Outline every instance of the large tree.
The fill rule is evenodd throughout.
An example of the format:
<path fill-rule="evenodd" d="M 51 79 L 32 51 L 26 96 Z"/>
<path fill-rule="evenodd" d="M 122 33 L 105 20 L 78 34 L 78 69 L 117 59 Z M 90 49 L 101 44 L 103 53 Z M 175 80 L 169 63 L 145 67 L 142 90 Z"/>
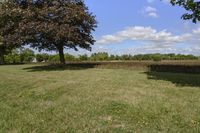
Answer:
<path fill-rule="evenodd" d="M 8 1 L 1 3 L 0 16 L 4 21 L 0 26 L 0 30 L 1 34 L 4 38 L 5 44 L 10 45 L 29 45 L 34 48 L 41 50 L 55 50 L 59 52 L 60 58 L 60 62 L 64 64 L 65 63 L 64 52 L 64 48 L 71 48 L 78 51 L 78 48 L 83 48 L 91 51 L 91 45 L 93 45 L 95 41 L 92 35 L 92 31 L 96 28 L 96 23 L 95 16 L 91 13 L 89 11 L 82 0 L 6 0 Z"/>
<path fill-rule="evenodd" d="M 0 0 L 0 64 L 4 64 L 5 63 L 4 60 L 5 55 L 6 55 L 12 52 L 12 50 L 21 46 L 21 44 L 19 43 L 17 43 L 16 34 L 17 29 L 22 16 L 20 15 L 21 13 L 17 11 L 14 11 L 14 8 L 16 7 L 13 7 L 14 5 L 12 2 L 4 0 Z M 10 10 L 11 9 L 13 10 Z"/>
<path fill-rule="evenodd" d="M 182 18 L 186 20 L 190 19 L 195 23 L 199 21 L 200 21 L 200 1 L 198 0 L 170 0 L 173 5 L 178 5 L 184 7 L 188 12 L 183 15 Z"/>

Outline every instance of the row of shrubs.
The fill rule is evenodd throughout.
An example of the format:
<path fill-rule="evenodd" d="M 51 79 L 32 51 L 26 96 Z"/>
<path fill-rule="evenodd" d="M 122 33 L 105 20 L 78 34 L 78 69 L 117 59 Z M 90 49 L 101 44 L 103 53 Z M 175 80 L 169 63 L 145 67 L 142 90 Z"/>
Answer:
<path fill-rule="evenodd" d="M 151 60 L 155 61 L 170 60 L 197 60 L 200 58 L 193 55 L 170 54 L 153 54 L 135 55 L 120 55 L 122 56 L 116 55 L 108 55 L 110 54 L 103 52 L 99 52 L 101 53 L 94 53 L 90 56 L 89 56 L 85 54 L 85 55 L 74 56 L 69 54 L 65 54 L 65 60 L 68 61 L 113 61 L 120 60 L 124 61 L 139 60 Z M 48 62 L 58 62 L 59 60 L 59 55 L 55 55 L 41 54 L 37 54 L 36 57 L 37 61 L 39 62 L 43 61 Z"/>
<path fill-rule="evenodd" d="M 33 51 L 29 49 L 16 49 L 18 50 L 14 49 L 16 50 L 11 50 L 13 51 L 8 54 L 4 56 L 4 62 L 8 64 L 13 63 L 13 64 L 22 63 L 29 63 L 33 61 L 35 59 L 35 55 L 34 51 Z"/>
<path fill-rule="evenodd" d="M 122 56 L 116 55 L 109 55 L 108 53 L 104 52 L 100 52 L 98 53 L 94 53 L 90 56 L 86 55 L 87 54 L 83 55 L 76 56 L 68 54 L 65 54 L 65 60 L 68 61 L 111 61 L 120 60 L 124 61 L 139 60 L 139 61 L 144 60 L 152 60 L 156 61 L 167 60 L 197 60 L 200 58 L 192 55 L 170 54 L 154 54 L 128 55 L 120 55 Z M 34 51 L 33 51 L 29 49 L 17 49 L 19 50 L 14 50 L 9 54 L 4 56 L 5 62 L 6 63 L 21 63 L 40 62 L 59 62 L 59 56 L 58 54 L 52 55 L 46 53 L 40 54 L 35 54 Z"/>
<path fill-rule="evenodd" d="M 148 66 L 150 72 L 170 72 L 175 73 L 173 72 L 178 73 L 189 73 L 196 74 L 200 74 L 200 65 L 193 65 L 189 64 L 191 65 L 184 64 L 186 65 L 178 64 L 153 64 Z"/>

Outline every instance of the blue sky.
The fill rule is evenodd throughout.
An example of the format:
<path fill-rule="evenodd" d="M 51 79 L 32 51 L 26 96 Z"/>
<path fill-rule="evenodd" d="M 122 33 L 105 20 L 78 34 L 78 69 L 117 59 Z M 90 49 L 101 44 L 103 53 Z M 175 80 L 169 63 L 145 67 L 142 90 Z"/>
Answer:
<path fill-rule="evenodd" d="M 90 54 L 96 52 L 107 52 L 110 54 L 133 54 L 160 53 L 166 53 L 189 54 L 200 55 L 200 41 L 199 37 L 200 33 L 200 24 L 194 24 L 190 21 L 185 21 L 181 19 L 181 15 L 186 12 L 183 8 L 171 5 L 167 0 L 117 0 L 85 0 L 86 5 L 88 6 L 90 11 L 95 15 L 98 22 L 98 27 L 93 34 L 97 41 L 93 47 L 92 53 L 85 50 L 76 51 L 70 50 L 66 50 L 66 53 L 69 53 L 77 55 L 80 54 Z"/>
<path fill-rule="evenodd" d="M 200 46 L 198 36 L 200 32 L 199 24 L 194 24 L 189 21 L 185 21 L 180 19 L 182 14 L 186 12 L 184 9 L 176 6 L 176 7 L 171 6 L 167 0 L 162 1 L 158 0 L 85 0 L 86 5 L 88 6 L 90 11 L 95 15 L 98 22 L 98 27 L 94 33 L 93 32 L 94 36 L 97 41 L 93 47 L 93 52 L 108 52 L 111 54 L 128 54 L 161 53 L 174 53 L 191 54 L 200 55 Z M 69 51 L 75 54 L 85 53 L 92 54 L 84 50 L 81 50 L 78 52 Z"/>
<path fill-rule="evenodd" d="M 159 30 L 166 29 L 164 28 L 169 28 L 174 29 L 175 27 L 181 29 L 183 25 L 183 20 L 180 20 L 180 17 L 183 12 L 182 8 L 175 7 L 177 8 L 171 6 L 171 5 L 164 3 L 159 0 L 155 0 L 155 2 L 147 2 L 147 0 L 85 0 L 86 4 L 89 8 L 97 17 L 97 21 L 99 22 L 97 30 L 95 33 L 96 36 L 100 36 L 106 34 L 110 34 L 110 33 L 118 31 L 124 28 L 124 27 L 137 25 L 146 26 L 150 26 L 154 27 Z M 143 13 L 146 7 L 151 7 L 157 9 L 156 13 L 158 14 L 158 18 L 151 17 L 145 16 L 148 14 Z"/>

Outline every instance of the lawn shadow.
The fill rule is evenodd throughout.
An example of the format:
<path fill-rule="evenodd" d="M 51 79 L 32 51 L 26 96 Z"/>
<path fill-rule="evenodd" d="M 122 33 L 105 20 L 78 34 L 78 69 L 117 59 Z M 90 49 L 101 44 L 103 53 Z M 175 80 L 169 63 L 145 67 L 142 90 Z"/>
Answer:
<path fill-rule="evenodd" d="M 90 64 L 86 63 L 70 63 L 63 65 L 59 64 L 55 64 L 41 65 L 29 67 L 22 69 L 24 70 L 28 70 L 26 71 L 31 72 L 46 71 L 57 71 L 72 70 L 82 70 L 87 69 L 94 68 L 100 64 L 96 63 L 88 63 Z"/>
<path fill-rule="evenodd" d="M 173 83 L 178 86 L 198 87 L 200 87 L 200 73 L 199 75 L 200 70 L 200 66 L 181 66 L 175 65 L 177 66 L 165 65 L 150 65 L 149 68 L 148 72 L 146 72 L 148 79 L 169 81 Z"/>
<path fill-rule="evenodd" d="M 11 66 L 24 65 L 26 63 L 7 63 L 3 64 L 0 64 L 0 66 Z"/>

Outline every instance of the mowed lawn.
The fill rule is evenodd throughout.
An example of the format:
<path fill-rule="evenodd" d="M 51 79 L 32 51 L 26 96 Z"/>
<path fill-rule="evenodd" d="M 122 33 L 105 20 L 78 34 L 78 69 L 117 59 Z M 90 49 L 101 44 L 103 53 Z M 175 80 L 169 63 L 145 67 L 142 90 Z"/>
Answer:
<path fill-rule="evenodd" d="M 80 133 L 97 132 L 101 133 L 116 132 L 154 133 L 160 132 L 179 133 L 200 133 L 200 75 L 165 73 L 158 73 L 154 72 L 150 74 L 142 70 L 104 69 L 91 68 L 69 69 L 39 69 L 33 65 L 11 65 L 9 66 L 0 66 L 0 132 L 26 133 L 31 132 L 51 133 L 55 132 Z"/>

